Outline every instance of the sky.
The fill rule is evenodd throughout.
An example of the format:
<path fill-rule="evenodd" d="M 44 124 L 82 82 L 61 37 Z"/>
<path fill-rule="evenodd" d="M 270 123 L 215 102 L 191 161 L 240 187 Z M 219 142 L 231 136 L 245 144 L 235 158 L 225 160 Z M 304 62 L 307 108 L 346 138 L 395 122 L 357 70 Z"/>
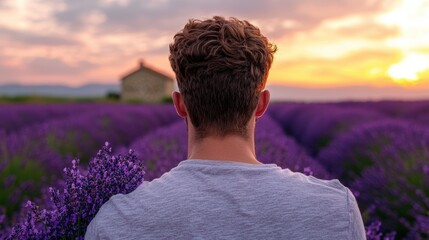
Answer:
<path fill-rule="evenodd" d="M 205 0 L 198 1 L 180 0 L 0 0 L 0 85 L 12 83 L 29 84 L 60 84 L 74 86 L 90 83 L 119 83 L 120 78 L 137 67 L 140 58 L 145 64 L 166 74 L 175 77 L 168 62 L 168 46 L 172 41 L 174 34 L 180 30 L 190 18 L 204 19 L 217 15 L 245 19 L 257 26 L 278 48 L 269 77 L 268 83 L 313 88 L 359 86 L 368 86 L 381 88 L 400 87 L 407 89 L 429 89 L 429 21 L 429 0 L 266 0 L 262 1 L 242 0 Z"/>

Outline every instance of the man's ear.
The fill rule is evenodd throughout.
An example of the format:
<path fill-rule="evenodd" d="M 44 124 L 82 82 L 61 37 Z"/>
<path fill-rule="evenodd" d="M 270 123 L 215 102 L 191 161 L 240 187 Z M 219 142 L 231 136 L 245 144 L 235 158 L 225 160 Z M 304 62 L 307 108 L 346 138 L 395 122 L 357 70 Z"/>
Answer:
<path fill-rule="evenodd" d="M 182 96 L 180 92 L 174 91 L 172 94 L 173 103 L 177 113 L 180 117 L 186 118 L 187 114 L 187 110 Z"/>
<path fill-rule="evenodd" d="M 260 94 L 258 104 L 256 108 L 255 115 L 256 118 L 259 118 L 264 114 L 268 107 L 270 99 L 270 92 L 267 90 L 263 90 Z"/>

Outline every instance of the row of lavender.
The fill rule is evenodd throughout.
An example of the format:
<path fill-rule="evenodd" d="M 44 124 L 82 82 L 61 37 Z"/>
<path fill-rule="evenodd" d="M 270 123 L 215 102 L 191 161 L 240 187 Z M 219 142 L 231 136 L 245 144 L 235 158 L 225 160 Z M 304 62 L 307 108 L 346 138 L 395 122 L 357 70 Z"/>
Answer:
<path fill-rule="evenodd" d="M 395 231 L 400 239 L 429 239 L 429 102 L 420 102 L 387 102 L 361 103 L 357 102 L 330 104 L 282 104 L 272 105 L 270 109 L 271 115 L 282 127 L 285 132 L 295 138 L 319 164 L 323 166 L 333 178 L 337 178 L 352 190 L 357 197 L 364 219 L 366 223 L 378 220 L 382 222 L 386 232 Z"/>
<path fill-rule="evenodd" d="M 178 119 L 172 106 L 144 105 L 146 106 L 114 104 L 53 104 L 47 105 L 34 104 L 30 105 L 2 105 L 0 109 L 1 122 L 4 129 L 0 134 L 0 211 L 6 216 L 2 223 L 9 226 L 9 222 L 16 222 L 20 214 L 19 210 L 26 199 L 36 199 L 41 196 L 42 188 L 48 185 L 56 185 L 56 181 L 61 175 L 63 168 L 69 165 L 71 159 L 77 157 L 87 163 L 94 154 L 107 139 L 114 144 L 128 144 L 150 131 L 167 124 Z M 2 222 L 0 218 L 0 227 Z"/>
<path fill-rule="evenodd" d="M 62 104 L 45 104 L 41 103 L 37 104 L 27 103 L 20 104 L 0 104 L 0 131 L 4 131 L 6 133 L 11 133 L 16 131 L 22 128 L 31 126 L 31 125 L 58 118 L 64 118 L 78 113 L 80 114 L 94 110 L 95 104 L 78 103 Z"/>

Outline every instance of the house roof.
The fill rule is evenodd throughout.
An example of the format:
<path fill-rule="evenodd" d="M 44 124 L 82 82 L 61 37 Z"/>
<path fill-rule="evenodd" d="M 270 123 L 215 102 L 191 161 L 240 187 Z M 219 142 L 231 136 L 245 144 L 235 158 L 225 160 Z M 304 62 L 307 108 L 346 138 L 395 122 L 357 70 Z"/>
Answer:
<path fill-rule="evenodd" d="M 144 64 L 143 60 L 139 60 L 139 64 L 138 68 L 131 71 L 125 75 L 121 77 L 121 80 L 123 80 L 129 76 L 140 71 L 144 69 L 145 70 L 150 72 L 161 76 L 166 79 L 173 81 L 175 80 L 170 76 L 167 75 Z"/>

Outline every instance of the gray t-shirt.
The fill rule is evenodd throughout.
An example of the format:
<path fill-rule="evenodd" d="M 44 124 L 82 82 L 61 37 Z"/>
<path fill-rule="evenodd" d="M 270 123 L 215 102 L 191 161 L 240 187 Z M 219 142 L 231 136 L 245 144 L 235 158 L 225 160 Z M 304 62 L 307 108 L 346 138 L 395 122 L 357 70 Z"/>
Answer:
<path fill-rule="evenodd" d="M 352 193 L 337 180 L 322 180 L 281 168 L 274 164 L 259 165 L 233 162 L 206 160 L 185 160 L 169 172 L 150 182 L 144 182 L 134 191 L 126 195 L 120 194 L 114 196 L 103 205 L 87 229 L 85 239 L 330 239 L 366 239 L 364 227 L 358 206 Z"/>

